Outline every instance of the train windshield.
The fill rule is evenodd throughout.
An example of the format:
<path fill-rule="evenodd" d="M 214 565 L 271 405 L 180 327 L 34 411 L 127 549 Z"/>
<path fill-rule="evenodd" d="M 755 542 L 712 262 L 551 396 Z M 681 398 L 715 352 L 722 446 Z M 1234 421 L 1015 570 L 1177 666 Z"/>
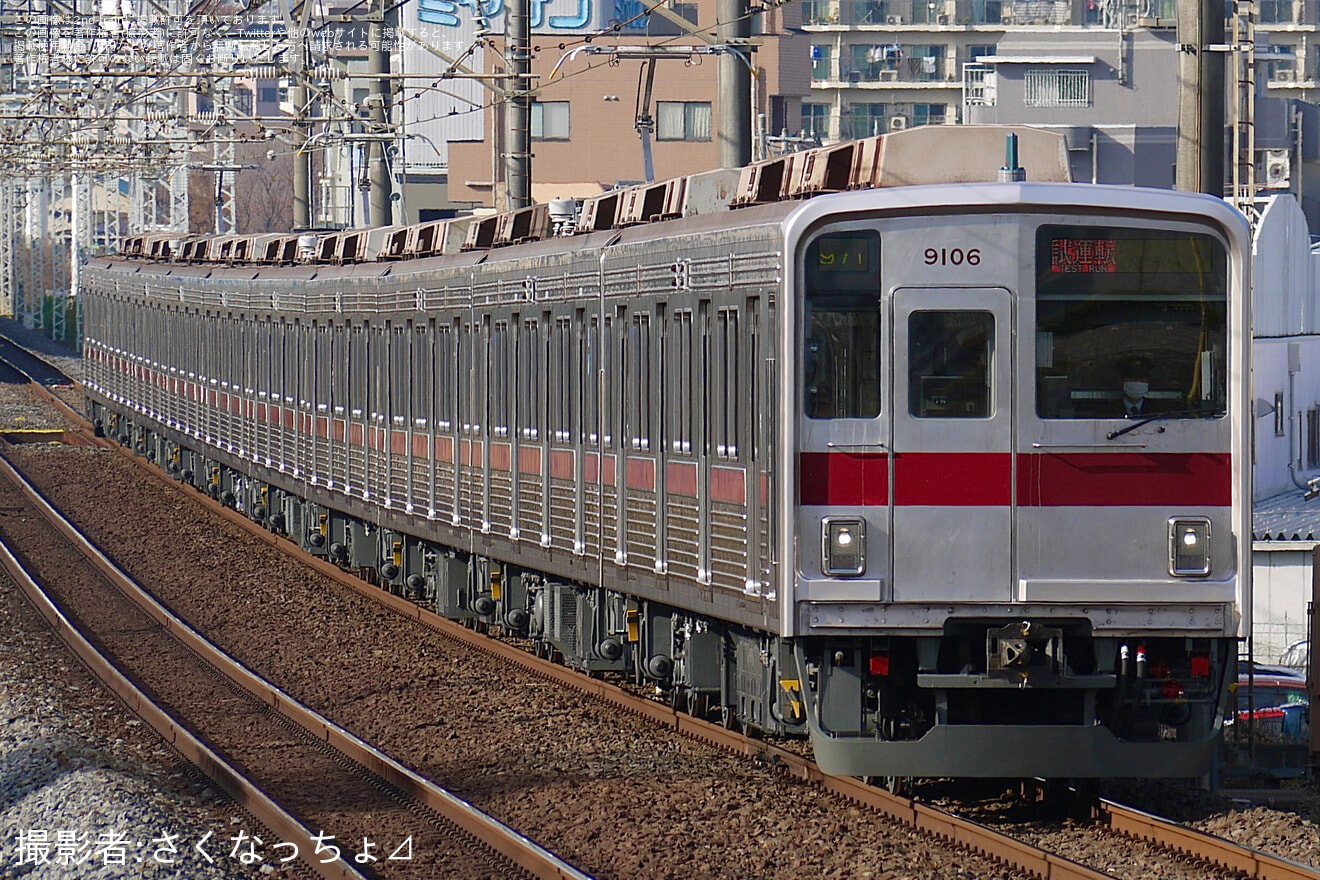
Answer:
<path fill-rule="evenodd" d="M 879 235 L 875 230 L 830 231 L 814 240 L 807 248 L 805 270 L 804 363 L 804 408 L 807 416 L 815 419 L 874 418 L 880 414 L 880 288 Z"/>
<path fill-rule="evenodd" d="M 1113 227 L 1042 226 L 1036 235 L 1036 406 L 1038 417 L 1049 419 L 1136 418 L 1199 418 L 1223 416 L 1226 411 L 1227 254 L 1223 245 L 1207 234 Z"/>

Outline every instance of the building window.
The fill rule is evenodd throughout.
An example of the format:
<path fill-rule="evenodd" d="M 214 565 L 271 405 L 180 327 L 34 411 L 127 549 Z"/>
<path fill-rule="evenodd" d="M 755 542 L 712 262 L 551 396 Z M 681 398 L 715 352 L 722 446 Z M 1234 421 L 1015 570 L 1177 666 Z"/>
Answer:
<path fill-rule="evenodd" d="M 945 11 L 945 5 L 940 2 L 917 2 L 912 4 L 912 23 L 936 25 L 950 23 L 950 17 Z"/>
<path fill-rule="evenodd" d="M 707 141 L 711 140 L 711 104 L 707 102 L 658 102 L 656 138 L 662 141 Z"/>
<path fill-rule="evenodd" d="M 812 66 L 811 79 L 818 81 L 830 80 L 832 53 L 832 47 L 821 45 L 812 45 L 810 49 Z"/>
<path fill-rule="evenodd" d="M 830 0 L 803 0 L 802 9 L 803 25 L 814 25 L 835 23 L 839 21 L 838 10 L 832 7 Z"/>
<path fill-rule="evenodd" d="M 942 80 L 944 76 L 942 62 L 946 54 L 946 47 L 942 45 L 918 45 L 911 47 L 911 56 L 908 63 L 910 74 L 910 78 L 914 81 L 933 81 Z"/>
<path fill-rule="evenodd" d="M 648 36 L 675 36 L 680 35 L 685 32 L 678 23 L 667 17 L 657 14 L 650 14 L 646 23 L 646 31 Z M 666 6 L 684 20 L 695 27 L 697 23 L 697 4 L 693 3 L 670 2 Z"/>
<path fill-rule="evenodd" d="M 913 126 L 930 124 L 935 125 L 946 124 L 946 104 L 913 104 L 912 109 L 911 122 Z"/>
<path fill-rule="evenodd" d="M 1292 82 L 1302 78 L 1297 75 L 1298 65 L 1296 59 L 1303 57 L 1298 52 L 1298 47 L 1280 43 L 1277 47 L 1277 51 L 1293 55 L 1292 59 L 1269 62 L 1266 66 L 1267 81 L 1274 82 Z"/>
<path fill-rule="evenodd" d="M 998 24 L 1002 22 L 1002 0 L 972 0 L 971 7 L 971 23 L 976 24 Z"/>
<path fill-rule="evenodd" d="M 1258 15 L 1258 24 L 1295 24 L 1293 10 L 1293 0 L 1261 0 L 1257 5 Z"/>
<path fill-rule="evenodd" d="M 249 116 L 253 114 L 253 107 L 254 95 L 252 90 L 243 86 L 238 86 L 233 89 L 232 94 L 233 105 L 238 114 Z"/>
<path fill-rule="evenodd" d="M 570 136 L 570 102 L 536 102 L 532 103 L 531 122 L 531 138 L 539 140 L 568 140 Z"/>
<path fill-rule="evenodd" d="M 262 86 L 259 90 L 259 102 L 265 104 L 271 104 L 278 103 L 280 99 L 280 91 L 278 86 Z"/>
<path fill-rule="evenodd" d="M 888 104 L 880 103 L 867 103 L 865 104 L 854 104 L 844 108 L 840 123 L 840 139 L 846 140 L 864 138 L 886 133 L 888 129 Z"/>
<path fill-rule="evenodd" d="M 1025 76 L 1025 105 L 1032 107 L 1086 107 L 1090 105 L 1089 94 L 1089 72 L 1085 70 L 1028 70 Z"/>
<path fill-rule="evenodd" d="M 874 24 L 897 24 L 902 23 L 897 15 L 888 14 L 888 0 L 840 0 L 848 12 L 846 23 L 855 25 Z"/>
<path fill-rule="evenodd" d="M 819 141 L 829 137 L 829 115 L 830 105 L 822 103 L 804 103 L 802 105 L 802 134 L 807 137 L 813 137 Z"/>
<path fill-rule="evenodd" d="M 978 63 L 979 58 L 996 55 L 996 46 L 992 44 L 988 45 L 969 45 L 967 51 L 967 63 Z"/>

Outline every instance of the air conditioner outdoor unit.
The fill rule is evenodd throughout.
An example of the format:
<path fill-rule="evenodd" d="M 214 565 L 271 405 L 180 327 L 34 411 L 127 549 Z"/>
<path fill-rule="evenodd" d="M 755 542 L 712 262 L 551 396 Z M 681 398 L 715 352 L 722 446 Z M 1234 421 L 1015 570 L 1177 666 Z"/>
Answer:
<path fill-rule="evenodd" d="M 1280 69 L 1274 71 L 1271 79 L 1278 82 L 1294 82 L 1296 79 L 1296 71 L 1292 69 Z"/>
<path fill-rule="evenodd" d="M 890 25 L 902 25 L 903 20 L 901 15 L 888 15 L 886 18 L 886 23 Z"/>
<path fill-rule="evenodd" d="M 940 25 L 948 25 L 950 21 L 949 15 L 945 14 L 941 14 L 937 16 L 937 23 Z"/>
<path fill-rule="evenodd" d="M 897 80 L 897 71 L 893 70 L 882 70 L 878 72 L 878 81 L 883 82 L 893 82 Z"/>
<path fill-rule="evenodd" d="M 889 116 L 888 125 L 890 131 L 900 131 L 906 129 L 908 125 L 908 117 L 901 115 Z"/>
<path fill-rule="evenodd" d="M 1286 148 L 1277 150 L 1265 150 L 1261 167 L 1261 178 L 1260 182 L 1265 188 L 1286 189 L 1290 184 L 1291 168 L 1290 153 Z"/>

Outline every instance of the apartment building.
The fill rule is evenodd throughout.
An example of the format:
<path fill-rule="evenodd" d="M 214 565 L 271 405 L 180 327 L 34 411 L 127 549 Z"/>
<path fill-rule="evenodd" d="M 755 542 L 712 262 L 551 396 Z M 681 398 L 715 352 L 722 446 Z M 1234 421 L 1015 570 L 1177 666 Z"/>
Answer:
<path fill-rule="evenodd" d="M 582 197 L 645 179 L 643 149 L 636 122 L 643 111 L 654 121 L 650 139 L 655 180 L 717 168 L 719 101 L 716 55 L 708 53 L 710 39 L 686 33 L 683 28 L 657 14 L 646 16 L 640 3 L 617 0 L 610 9 L 617 28 L 605 36 L 533 37 L 537 95 L 532 110 L 532 197 L 538 202 L 559 196 Z M 759 152 L 771 137 L 798 131 L 802 103 L 811 93 L 808 37 L 801 32 L 799 4 L 763 8 L 752 16 L 752 35 L 757 44 L 750 56 L 753 115 L 764 123 L 754 129 L 754 150 Z M 500 203 L 504 185 L 501 155 L 504 104 L 487 98 L 480 140 L 448 141 L 448 195 L 454 201 L 490 206 Z M 663 46 L 673 55 L 656 61 L 650 102 L 644 107 L 646 61 L 609 53 L 616 47 L 648 46 Z M 709 36 L 716 22 L 714 0 L 671 3 L 670 10 Z M 486 53 L 486 73 L 501 73 L 499 52 Z"/>
<path fill-rule="evenodd" d="M 1178 54 L 1174 0 L 1119 3 L 1114 0 L 807 0 L 802 26 L 811 39 L 811 96 L 802 104 L 802 128 L 826 143 L 924 124 L 965 123 L 1029 124 L 1060 131 L 1067 136 L 1074 180 L 1166 187 L 1173 186 L 1177 128 Z M 1298 196 L 1307 215 L 1320 220 L 1320 205 L 1312 201 L 1302 178 L 1314 174 L 1317 156 L 1316 108 L 1309 102 L 1317 85 L 1316 14 L 1299 3 L 1259 5 L 1254 126 L 1256 179 L 1262 197 L 1288 191 Z M 1224 54 L 1229 66 L 1226 120 L 1232 125 L 1235 88 L 1232 54 Z M 1234 168 L 1231 132 L 1225 132 L 1226 169 Z"/>

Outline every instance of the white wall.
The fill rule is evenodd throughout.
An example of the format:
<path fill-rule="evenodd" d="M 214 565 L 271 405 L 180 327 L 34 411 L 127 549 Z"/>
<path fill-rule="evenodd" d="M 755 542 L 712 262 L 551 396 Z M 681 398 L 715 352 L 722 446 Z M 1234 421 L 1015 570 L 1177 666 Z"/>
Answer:
<path fill-rule="evenodd" d="M 1253 398 L 1264 402 L 1260 410 L 1273 406 L 1276 394 L 1283 394 L 1282 436 L 1277 436 L 1275 414 L 1269 413 L 1255 417 L 1255 457 L 1253 498 L 1262 499 L 1295 489 L 1309 478 L 1320 476 L 1320 468 L 1307 468 L 1304 428 L 1307 410 L 1320 408 L 1320 255 L 1311 255 L 1305 218 L 1291 195 L 1272 198 L 1265 208 L 1255 234 L 1253 268 Z M 1289 347 L 1295 350 L 1300 369 L 1289 375 Z"/>
<path fill-rule="evenodd" d="M 1320 475 L 1320 469 L 1306 466 L 1306 411 L 1320 408 L 1320 255 L 1312 255 L 1306 221 L 1292 196 L 1276 196 L 1266 204 L 1253 241 L 1253 343 L 1252 386 L 1258 414 L 1254 419 L 1254 501 L 1289 493 L 1302 505 L 1298 485 Z M 1312 541 L 1257 542 L 1253 550 L 1253 630 L 1256 660 L 1274 663 L 1289 645 L 1306 637 L 1306 609 L 1312 593 Z M 1283 395 L 1283 416 L 1278 422 L 1272 410 L 1277 393 Z"/>
<path fill-rule="evenodd" d="M 1277 551 L 1260 549 L 1259 543 L 1253 553 L 1253 628 L 1255 657 L 1258 662 L 1274 664 L 1288 646 L 1307 637 L 1306 607 L 1311 595 L 1311 568 L 1312 554 L 1310 542 L 1297 542 L 1303 549 Z"/>
<path fill-rule="evenodd" d="M 1306 457 L 1306 411 L 1320 408 L 1320 336 L 1256 339 L 1253 353 L 1253 397 L 1266 403 L 1271 411 L 1277 394 L 1282 394 L 1283 414 L 1280 421 L 1272 411 L 1255 417 L 1255 457 L 1253 499 L 1259 500 L 1298 489 L 1297 483 L 1304 485 L 1309 478 L 1320 476 L 1320 468 L 1308 468 Z M 1295 349 L 1300 371 L 1289 374 L 1289 347 Z M 1275 433 L 1280 426 L 1283 435 Z"/>

